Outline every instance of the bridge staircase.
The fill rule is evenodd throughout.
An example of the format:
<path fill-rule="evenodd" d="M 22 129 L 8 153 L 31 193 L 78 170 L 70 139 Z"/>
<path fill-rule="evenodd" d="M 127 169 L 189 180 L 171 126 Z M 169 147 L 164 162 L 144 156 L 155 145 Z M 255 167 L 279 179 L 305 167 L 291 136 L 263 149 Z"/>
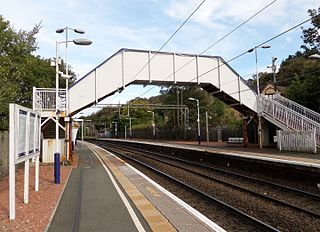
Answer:
<path fill-rule="evenodd" d="M 53 153 L 55 152 L 56 134 L 55 126 L 56 122 L 56 90 L 53 88 L 37 88 L 33 87 L 33 110 L 38 111 L 41 115 L 41 120 L 42 144 L 43 149 L 42 158 L 42 162 L 47 163 L 53 162 Z M 66 99 L 67 93 L 65 89 L 59 89 L 58 99 L 59 119 L 59 145 L 60 153 L 64 158 L 66 150 L 64 144 L 66 140 L 66 129 L 64 120 L 66 116 Z"/>
<path fill-rule="evenodd" d="M 297 103 L 278 94 L 274 94 L 269 96 L 265 95 L 258 96 L 258 107 L 260 112 L 263 117 L 269 121 L 283 130 L 288 131 L 288 130 L 299 131 L 316 130 L 316 141 L 318 148 L 320 145 L 320 114 L 305 107 Z"/>
<path fill-rule="evenodd" d="M 54 128 L 56 113 L 56 90 L 53 88 L 37 88 L 33 87 L 33 110 L 40 112 L 41 116 L 41 126 L 45 131 L 45 137 L 50 138 L 55 138 L 55 126 Z M 58 98 L 59 119 L 59 123 L 60 131 L 59 130 L 60 137 L 65 134 L 60 130 L 66 130 L 62 125 L 64 124 L 63 120 L 66 115 L 66 98 L 67 94 L 65 89 L 59 89 Z"/>

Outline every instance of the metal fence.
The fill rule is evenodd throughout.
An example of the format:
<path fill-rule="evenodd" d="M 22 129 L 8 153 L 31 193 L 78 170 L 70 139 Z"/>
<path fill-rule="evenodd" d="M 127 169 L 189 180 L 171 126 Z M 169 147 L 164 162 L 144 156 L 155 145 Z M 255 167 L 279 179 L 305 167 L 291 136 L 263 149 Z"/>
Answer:
<path fill-rule="evenodd" d="M 156 135 L 155 139 L 160 140 L 181 140 L 192 141 L 197 139 L 197 128 L 190 128 L 185 130 L 184 128 L 156 128 Z M 227 141 L 229 137 L 242 137 L 243 135 L 242 126 L 236 126 L 232 127 L 223 127 L 220 131 L 222 141 Z M 147 128 L 141 128 L 137 129 L 137 128 L 132 129 L 132 138 L 141 139 L 152 139 L 153 137 L 152 133 L 153 133 L 152 127 Z M 214 128 L 209 128 L 209 135 L 210 141 L 218 141 L 218 130 L 215 126 Z M 206 132 L 205 128 L 201 128 L 201 140 L 206 142 Z M 124 130 L 117 130 L 117 138 L 124 138 Z M 111 131 L 111 137 L 115 137 L 114 133 L 115 132 Z M 129 138 L 129 131 L 127 131 L 127 138 Z"/>
<path fill-rule="evenodd" d="M 296 112 L 297 112 L 314 121 L 318 123 L 320 123 L 320 114 L 299 104 L 291 100 L 284 97 L 279 94 L 276 94 L 272 95 L 274 100 L 291 109 Z"/>
<path fill-rule="evenodd" d="M 55 111 L 56 99 L 56 91 L 55 89 L 43 88 L 35 88 L 34 86 L 33 91 L 33 110 L 42 111 Z M 65 89 L 59 89 L 58 96 L 59 96 L 58 101 L 58 109 L 64 111 L 66 108 L 66 93 Z"/>
<path fill-rule="evenodd" d="M 0 131 L 0 178 L 8 175 L 9 163 L 8 159 L 9 155 L 9 135 L 8 131 Z"/>
<path fill-rule="evenodd" d="M 282 123 L 284 125 L 288 128 L 297 131 L 303 131 L 316 130 L 316 138 L 318 143 L 320 143 L 320 124 L 316 121 L 314 121 L 307 117 L 301 114 L 297 111 L 295 111 L 278 102 L 266 97 L 262 95 L 259 98 L 259 104 L 260 108 L 264 114 L 266 114 L 270 116 L 275 120 Z"/>
<path fill-rule="evenodd" d="M 277 145 L 279 150 L 292 151 L 307 152 L 311 152 L 315 153 L 317 152 L 316 139 L 316 132 L 315 130 L 303 131 L 286 131 L 278 130 L 277 133 L 278 145 Z"/>

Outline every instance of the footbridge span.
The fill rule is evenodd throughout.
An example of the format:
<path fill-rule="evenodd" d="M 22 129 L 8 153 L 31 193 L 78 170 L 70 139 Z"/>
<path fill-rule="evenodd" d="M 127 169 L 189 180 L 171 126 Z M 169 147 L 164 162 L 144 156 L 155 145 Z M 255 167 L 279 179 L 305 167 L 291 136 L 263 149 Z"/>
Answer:
<path fill-rule="evenodd" d="M 221 57 L 213 56 L 186 54 L 127 49 L 121 49 L 95 68 L 72 86 L 69 90 L 70 113 L 75 114 L 85 108 L 92 106 L 107 97 L 112 95 L 118 91 L 122 91 L 127 86 L 132 84 L 153 85 L 175 85 L 179 86 L 188 85 L 197 85 L 223 101 L 245 115 L 256 112 L 256 93 L 250 89 L 246 83 Z"/>
<path fill-rule="evenodd" d="M 46 123 L 53 119 L 58 112 L 60 117 L 66 117 L 68 111 L 71 116 L 95 104 L 132 84 L 178 86 L 198 85 L 210 94 L 218 98 L 244 115 L 244 137 L 248 136 L 246 128 L 253 118 L 258 131 L 260 147 L 264 144 L 269 144 L 276 132 L 277 128 L 290 132 L 299 132 L 293 135 L 298 138 L 291 144 L 293 134 L 288 134 L 285 140 L 290 142 L 289 147 L 304 147 L 307 143 L 309 148 L 314 150 L 315 144 L 320 145 L 320 114 L 296 103 L 277 94 L 268 96 L 256 94 L 238 74 L 219 56 L 213 56 L 151 51 L 127 49 L 121 49 L 96 67 L 67 90 L 59 89 L 58 107 L 60 111 L 56 112 L 55 101 L 55 89 L 46 89 L 34 88 L 33 97 L 33 109 L 40 112 L 43 119 L 43 128 L 47 127 Z M 302 131 L 308 132 L 308 136 L 298 134 Z M 261 117 L 257 117 L 257 108 Z M 61 125 L 62 130 L 69 131 Z"/>

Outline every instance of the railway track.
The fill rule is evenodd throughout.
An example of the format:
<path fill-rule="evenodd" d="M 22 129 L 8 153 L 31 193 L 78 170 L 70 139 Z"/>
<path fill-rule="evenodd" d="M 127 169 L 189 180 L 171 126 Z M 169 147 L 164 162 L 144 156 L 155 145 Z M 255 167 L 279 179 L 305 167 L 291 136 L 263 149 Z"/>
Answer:
<path fill-rule="evenodd" d="M 318 202 L 320 202 L 320 195 L 319 195 L 298 189 L 282 185 L 268 181 L 252 177 L 222 169 L 199 163 L 190 161 L 175 157 L 166 155 L 158 152 L 154 152 L 142 149 L 137 148 L 127 147 L 122 145 L 122 149 L 126 149 L 128 151 L 134 151 L 141 152 L 145 155 L 149 154 L 152 159 L 169 164 L 171 164 L 155 157 L 161 157 L 173 161 L 201 168 L 210 171 L 210 175 L 213 172 L 221 174 L 224 176 L 227 175 L 231 177 L 226 181 L 210 176 L 203 175 L 203 174 L 198 172 L 198 174 L 208 178 L 222 183 L 231 187 L 237 188 L 248 192 L 264 198 L 272 200 L 276 202 L 306 213 L 316 217 L 320 217 L 320 206 L 317 207 Z M 263 188 L 276 189 L 282 191 L 291 195 L 300 197 L 302 199 L 308 199 L 313 201 L 311 205 L 312 210 L 302 208 L 295 205 L 298 201 L 294 203 L 288 203 L 276 198 L 275 199 L 276 195 L 279 199 L 278 193 L 273 197 L 265 194 L 263 191 L 257 192 L 250 190 L 236 184 L 233 184 L 227 181 L 234 181 L 230 178 L 236 178 L 242 181 L 246 181 L 260 185 L 256 187 L 256 189 Z M 285 199 L 289 198 L 286 194 Z M 189 169 L 185 170 L 193 171 Z M 319 212 L 313 212 L 317 210 Z M 273 193 L 268 193 L 271 195 Z M 221 178 L 221 175 L 218 177 Z"/>
<path fill-rule="evenodd" d="M 266 220 L 258 214 L 250 210 L 244 209 L 237 204 L 227 203 L 228 201 L 215 196 L 213 192 L 202 189 L 193 184 L 178 177 L 180 175 L 169 174 L 160 167 L 155 168 L 154 166 L 166 166 L 165 170 L 172 169 L 185 172 L 185 176 L 192 177 L 196 182 L 200 182 L 205 179 L 211 183 L 213 182 L 238 193 L 240 195 L 246 195 L 247 200 L 250 201 L 250 198 L 259 198 L 259 200 L 254 200 L 264 206 L 268 204 L 275 208 L 274 211 L 280 210 L 283 211 L 289 211 L 293 214 L 300 215 L 305 218 L 305 215 L 316 223 L 319 222 L 320 217 L 319 203 L 320 196 L 315 194 L 288 187 L 270 182 L 228 171 L 211 167 L 207 165 L 181 159 L 156 152 L 152 152 L 132 147 L 121 148 L 110 144 L 106 147 L 104 143 L 99 145 L 140 165 L 172 181 L 197 194 L 201 198 L 209 200 L 235 215 L 241 218 L 251 225 L 262 230 L 271 231 L 284 230 L 289 222 L 274 223 L 278 220 Z M 305 202 L 315 202 L 307 207 L 305 203 L 300 204 L 298 199 L 302 199 Z M 279 198 L 279 191 L 285 192 Z M 252 190 L 252 185 L 258 185 L 254 190 Z M 264 191 L 255 191 L 261 187 Z M 272 193 L 275 188 L 278 192 Z M 249 184 L 242 182 L 251 182 Z M 269 189 L 266 195 L 266 189 Z M 285 201 L 289 198 L 289 202 Z M 231 180 L 235 178 L 238 180 Z"/>
<path fill-rule="evenodd" d="M 140 149 L 139 148 L 139 152 L 146 152 L 153 155 L 164 158 L 170 160 L 166 161 L 160 158 L 152 157 L 149 156 L 147 157 L 154 160 L 174 167 L 179 168 L 208 179 L 213 181 L 218 182 L 232 188 L 249 193 L 253 195 L 276 203 L 282 205 L 318 218 L 320 218 L 320 208 L 318 213 L 305 208 L 294 205 L 296 204 L 285 202 L 284 200 L 280 200 L 274 197 L 267 195 L 263 193 L 256 192 L 238 184 L 234 184 L 224 180 L 217 178 L 219 177 L 214 177 L 209 174 L 204 174 L 200 171 L 190 169 L 183 166 L 179 164 L 175 164 L 170 161 L 181 162 L 182 164 L 186 164 L 203 168 L 213 171 L 218 171 L 224 174 L 231 174 L 234 176 L 243 178 L 247 180 L 258 182 L 259 184 L 270 185 L 269 187 L 276 187 L 285 190 L 287 193 L 311 198 L 315 200 L 311 206 L 315 206 L 318 202 L 320 200 L 320 196 L 310 193 L 280 185 L 253 178 L 235 173 L 231 173 L 224 170 L 218 170 L 215 168 L 193 162 L 187 161 L 181 159 L 175 158 L 161 154 L 152 152 L 148 152 Z M 132 152 L 132 150 L 124 149 Z M 133 149 L 137 151 L 138 149 Z"/>
<path fill-rule="evenodd" d="M 250 225 L 260 229 L 264 231 L 280 231 L 275 228 L 274 228 L 263 222 L 227 204 L 217 199 L 198 189 L 193 187 L 190 185 L 178 179 L 147 164 L 137 159 L 133 158 L 128 155 L 126 155 L 120 151 L 115 149 L 112 149 L 108 148 L 108 150 L 120 156 L 135 162 L 144 167 L 149 169 L 158 174 L 184 187 L 187 191 L 191 191 L 199 195 L 202 199 L 206 199 L 212 201 L 229 212 L 247 221 Z"/>

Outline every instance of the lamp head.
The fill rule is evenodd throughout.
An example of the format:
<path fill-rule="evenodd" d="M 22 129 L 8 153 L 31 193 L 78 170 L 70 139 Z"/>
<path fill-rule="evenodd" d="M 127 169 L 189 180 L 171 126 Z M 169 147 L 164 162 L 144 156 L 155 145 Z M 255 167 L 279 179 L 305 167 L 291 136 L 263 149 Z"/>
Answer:
<path fill-rule="evenodd" d="M 262 45 L 261 48 L 268 49 L 266 48 L 271 48 L 271 46 L 269 45 Z"/>
<path fill-rule="evenodd" d="M 320 55 L 318 54 L 313 54 L 308 57 L 310 59 L 320 59 Z"/>
<path fill-rule="evenodd" d="M 87 39 L 75 39 L 73 40 L 74 44 L 78 45 L 82 45 L 86 46 L 92 44 L 92 41 Z"/>
<path fill-rule="evenodd" d="M 64 32 L 64 28 L 59 28 L 61 29 L 57 29 L 56 32 L 57 33 L 63 33 Z"/>
<path fill-rule="evenodd" d="M 75 31 L 74 32 L 81 34 L 84 34 L 86 32 L 81 29 L 77 28 L 73 30 Z"/>
<path fill-rule="evenodd" d="M 53 67 L 57 66 L 56 65 L 56 62 L 53 60 L 50 61 L 50 66 Z"/>
<path fill-rule="evenodd" d="M 60 76 L 64 79 L 68 79 L 68 80 L 72 78 L 73 78 L 73 76 L 64 74 L 63 72 L 59 71 Z"/>
<path fill-rule="evenodd" d="M 197 99 L 193 98 L 189 97 L 188 100 L 195 100 Z"/>

